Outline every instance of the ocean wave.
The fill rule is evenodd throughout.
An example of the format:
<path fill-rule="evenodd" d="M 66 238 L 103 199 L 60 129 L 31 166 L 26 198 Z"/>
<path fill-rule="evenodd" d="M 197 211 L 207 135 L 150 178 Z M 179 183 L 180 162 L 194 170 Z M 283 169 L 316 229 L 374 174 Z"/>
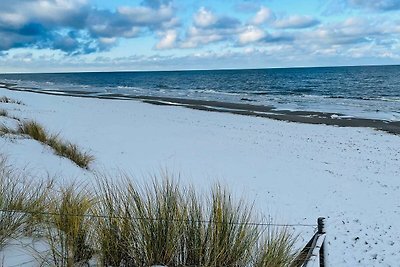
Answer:
<path fill-rule="evenodd" d="M 189 89 L 188 92 L 192 93 L 209 94 L 227 95 L 233 95 L 231 96 L 238 95 L 242 95 L 243 93 L 231 91 L 220 91 L 212 89 Z"/>
<path fill-rule="evenodd" d="M 394 102 L 400 102 L 400 97 L 383 97 L 379 99 L 383 101 Z"/>

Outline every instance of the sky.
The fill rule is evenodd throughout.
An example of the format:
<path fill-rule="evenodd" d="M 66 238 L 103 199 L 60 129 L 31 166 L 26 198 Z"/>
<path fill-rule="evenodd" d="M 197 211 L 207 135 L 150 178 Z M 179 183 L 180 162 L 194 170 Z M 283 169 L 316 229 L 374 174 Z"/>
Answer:
<path fill-rule="evenodd" d="M 0 72 L 43 72 L 161 70 L 254 68 L 356 65 L 371 65 L 400 64 L 400 0 L 218 0 L 195 1 L 190 0 L 0 0 Z"/>

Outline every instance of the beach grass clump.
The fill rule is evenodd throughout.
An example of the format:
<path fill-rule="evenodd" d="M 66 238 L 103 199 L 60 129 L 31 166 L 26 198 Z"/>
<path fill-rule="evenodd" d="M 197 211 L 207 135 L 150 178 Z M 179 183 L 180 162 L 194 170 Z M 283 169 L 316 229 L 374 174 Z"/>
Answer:
<path fill-rule="evenodd" d="M 295 248 L 295 244 L 298 238 L 288 229 L 290 228 L 284 226 L 279 228 L 275 226 L 268 226 L 268 227 L 259 242 L 254 256 L 254 262 L 252 266 L 256 267 L 275 266 L 291 266 L 294 262 L 299 251 Z"/>
<path fill-rule="evenodd" d="M 126 207 L 129 204 L 123 202 L 123 195 L 121 190 L 121 186 L 111 182 L 103 176 L 98 176 L 98 182 L 97 201 L 95 206 L 94 213 L 96 217 L 94 225 L 95 238 L 97 245 L 98 256 L 100 266 L 122 266 L 126 265 L 131 261 L 131 257 L 128 254 L 127 249 L 129 242 L 130 244 L 129 237 L 133 234 L 129 226 L 131 220 Z"/>
<path fill-rule="evenodd" d="M 35 229 L 35 236 L 47 250 L 36 251 L 36 257 L 40 265 L 53 266 L 85 266 L 91 264 L 102 266 L 221 266 L 248 267 L 289 266 L 297 254 L 295 247 L 296 238 L 287 227 L 277 228 L 264 224 L 258 224 L 253 209 L 242 200 L 236 201 L 229 191 L 219 185 L 213 187 L 209 194 L 200 194 L 192 187 L 182 187 L 172 178 L 165 173 L 161 178 L 154 177 L 148 182 L 141 184 L 136 183 L 128 176 L 110 179 L 105 175 L 96 175 L 97 184 L 93 186 L 72 184 L 54 189 L 52 183 L 34 183 L 16 176 L 3 160 L 0 164 L 0 250 L 12 239 L 27 236 L 27 225 Z"/>
<path fill-rule="evenodd" d="M 252 208 L 248 206 L 242 201 L 234 203 L 231 194 L 225 189 L 218 185 L 212 190 L 211 209 L 209 216 L 209 222 L 206 235 L 210 236 L 210 246 L 208 258 L 208 266 L 246 266 L 250 263 L 252 250 L 256 243 L 259 233 L 256 225 L 250 223 L 254 220 Z"/>
<path fill-rule="evenodd" d="M 185 234 L 184 251 L 185 266 L 248 266 L 251 262 L 253 250 L 257 242 L 259 234 L 257 226 L 251 223 L 254 218 L 251 207 L 245 205 L 244 201 L 234 202 L 230 193 L 224 188 L 216 184 L 211 193 L 211 198 L 208 200 L 201 199 L 193 190 L 190 190 L 186 201 L 187 205 L 187 216 L 185 226 Z"/>
<path fill-rule="evenodd" d="M 144 187 L 144 190 L 140 191 L 135 184 L 128 183 L 126 199 L 132 208 L 131 212 L 139 218 L 146 218 L 141 220 L 132 221 L 131 227 L 137 231 L 140 237 L 135 243 L 130 245 L 132 253 L 136 257 L 138 262 L 143 262 L 147 266 L 158 265 L 175 266 L 180 265 L 181 246 L 184 226 L 184 219 L 185 205 L 181 190 L 176 183 L 171 180 L 165 179 L 160 181 L 154 180 L 152 184 Z M 135 248 L 138 244 L 139 249 Z"/>
<path fill-rule="evenodd" d="M 99 177 L 99 188 L 96 206 L 96 212 L 105 216 L 99 216 L 95 225 L 95 231 L 98 255 L 103 266 L 125 266 L 128 262 L 135 266 L 151 266 L 155 265 L 172 266 L 250 266 L 254 263 L 254 255 L 259 256 L 258 248 L 262 234 L 261 229 L 252 222 L 255 218 L 251 206 L 245 205 L 244 201 L 233 201 L 233 197 L 227 190 L 220 186 L 215 186 L 209 199 L 204 195 L 197 194 L 193 188 L 182 187 L 169 178 L 153 179 L 153 183 L 142 186 L 132 183 L 130 179 L 123 179 L 117 185 L 103 177 Z M 287 243 L 288 251 L 292 251 L 292 243 Z M 261 260 L 257 260 L 258 266 L 263 266 Z M 266 266 L 287 266 L 283 265 L 264 265 Z M 277 236 L 271 236 L 270 240 Z M 266 251 L 266 245 L 262 247 Z"/>
<path fill-rule="evenodd" d="M 57 155 L 64 157 L 69 159 L 79 166 L 79 167 L 88 169 L 90 164 L 90 163 L 94 161 L 94 156 L 86 152 L 82 152 L 80 148 L 76 145 L 65 141 L 59 138 L 58 135 L 50 135 L 42 125 L 35 121 L 19 121 L 19 124 L 16 130 L 13 129 L 4 125 L 0 126 L 0 135 L 8 134 L 23 135 L 28 136 L 31 138 L 51 147 Z"/>
<path fill-rule="evenodd" d="M 52 147 L 57 155 L 68 158 L 80 167 L 83 168 L 88 168 L 89 164 L 94 161 L 94 156 L 86 152 L 82 152 L 80 148 L 76 145 L 69 142 L 66 142 L 53 135 L 49 138 L 48 138 L 46 143 L 51 147 Z"/>
<path fill-rule="evenodd" d="M 5 96 L 1 97 L 0 98 L 0 103 L 9 103 L 22 105 L 24 103 L 21 101 L 12 99 Z"/>
<path fill-rule="evenodd" d="M 45 201 L 50 183 L 40 182 L 35 183 L 27 178 L 26 175 L 15 172 L 7 163 L 7 160 L 2 156 L 0 156 L 0 249 L 7 245 L 10 241 L 20 237 L 24 234 L 25 228 L 29 226 L 35 218 L 35 214 L 41 214 L 45 207 Z"/>
<path fill-rule="evenodd" d="M 46 144 L 48 140 L 48 134 L 44 127 L 35 121 L 25 121 L 20 123 L 19 123 L 17 131 L 20 135 L 21 134 L 27 135 L 34 139 L 38 141 Z"/>
<path fill-rule="evenodd" d="M 93 256 L 94 251 L 92 247 L 91 234 L 92 224 L 92 220 L 86 216 L 91 210 L 94 200 L 90 193 L 85 188 L 77 187 L 74 184 L 60 189 L 59 193 L 51 197 L 49 203 L 46 217 L 43 225 L 44 229 L 44 239 L 50 248 L 48 254 L 41 253 L 43 264 L 48 264 L 56 266 L 85 266 Z"/>
<path fill-rule="evenodd" d="M 1 125 L 0 126 L 0 135 L 13 134 L 18 134 L 17 131 L 3 124 Z"/>
<path fill-rule="evenodd" d="M 107 218 L 101 218 L 96 225 L 97 240 L 100 245 L 99 249 L 101 261 L 105 266 L 124 266 L 129 263 L 133 266 L 150 266 L 157 265 L 178 266 L 180 262 L 180 250 L 182 242 L 185 206 L 178 185 L 170 181 L 157 182 L 141 187 L 127 179 L 117 185 L 109 182 L 103 177 L 100 184 L 100 196 L 97 209 L 99 213 L 105 213 Z"/>

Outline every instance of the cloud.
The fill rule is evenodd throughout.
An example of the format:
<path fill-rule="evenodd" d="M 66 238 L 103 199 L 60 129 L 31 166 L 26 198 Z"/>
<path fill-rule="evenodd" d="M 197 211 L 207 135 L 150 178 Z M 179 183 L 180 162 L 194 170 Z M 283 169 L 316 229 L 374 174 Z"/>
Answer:
<path fill-rule="evenodd" d="M 353 7 L 362 8 L 366 8 L 371 10 L 380 11 L 388 11 L 399 10 L 400 8 L 400 1 L 398 0 L 348 0 L 349 5 Z"/>
<path fill-rule="evenodd" d="M 400 0 L 331 0 L 325 2 L 324 9 L 322 13 L 324 15 L 334 15 L 346 13 L 350 13 L 352 10 L 357 9 L 365 10 L 369 11 L 373 13 L 379 13 L 400 10 Z"/>
<path fill-rule="evenodd" d="M 273 24 L 276 28 L 287 29 L 299 29 L 312 27 L 317 25 L 320 24 L 320 21 L 310 16 L 291 15 L 293 16 L 290 16 L 275 20 Z"/>
<path fill-rule="evenodd" d="M 171 5 L 162 5 L 157 8 L 153 8 L 149 7 L 141 6 L 136 7 L 124 6 L 117 8 L 118 12 L 113 14 L 124 19 L 126 22 L 136 26 L 158 26 L 167 21 L 172 20 L 174 13 L 173 9 Z"/>
<path fill-rule="evenodd" d="M 349 18 L 341 22 L 323 25 L 311 31 L 304 33 L 303 37 L 304 37 L 303 41 L 309 40 L 313 40 L 318 43 L 337 45 L 354 44 L 366 42 L 372 42 L 376 39 L 382 39 L 391 38 L 392 34 L 393 34 L 392 29 L 387 29 L 387 22 L 380 21 L 380 23 L 361 18 L 353 17 L 355 18 Z"/>
<path fill-rule="evenodd" d="M 239 32 L 241 27 L 241 23 L 238 19 L 226 16 L 219 16 L 215 14 L 210 10 L 205 8 L 206 7 L 202 7 L 193 15 L 193 25 L 189 27 L 186 33 L 186 38 L 181 42 L 180 47 L 183 48 L 195 48 L 207 44 L 221 41 L 231 39 Z"/>
<path fill-rule="evenodd" d="M 170 0 L 145 0 L 140 3 L 144 6 L 148 6 L 152 8 L 158 8 L 163 5 L 167 6 L 171 4 L 172 1 Z"/>
<path fill-rule="evenodd" d="M 243 32 L 239 34 L 239 43 L 242 44 L 246 44 L 256 42 L 262 39 L 266 36 L 266 33 L 262 30 L 259 28 L 252 25 L 249 25 Z"/>
<path fill-rule="evenodd" d="M 162 5 L 155 9 L 145 6 L 130 7 L 126 6 L 120 7 L 114 12 L 107 10 L 92 10 L 87 19 L 87 29 L 93 37 L 103 37 L 110 38 L 114 37 L 133 38 L 139 36 L 144 29 L 149 29 L 153 31 L 166 28 L 170 28 L 178 25 L 178 21 L 174 16 L 174 11 L 171 5 Z"/>
<path fill-rule="evenodd" d="M 168 30 L 162 34 L 161 33 L 162 37 L 161 39 L 156 45 L 156 49 L 160 49 L 158 50 L 164 49 L 168 49 L 175 48 L 178 35 L 177 31 L 170 29 L 172 30 Z"/>
<path fill-rule="evenodd" d="M 241 24 L 239 20 L 238 19 L 226 16 L 219 16 L 215 15 L 212 11 L 205 8 L 206 7 L 201 7 L 196 13 L 193 17 L 193 23 L 195 27 L 202 28 L 232 28 L 236 27 Z"/>
<path fill-rule="evenodd" d="M 83 26 L 90 6 L 86 0 L 44 0 L 38 1 L 22 0 L 18 1 L 6 0 L 2 0 L 2 8 L 0 11 L 0 25 L 9 27 L 13 29 L 22 27 L 26 24 L 34 22 L 42 24 L 45 28 L 61 26 L 66 26 L 78 28 Z"/>
<path fill-rule="evenodd" d="M 250 19 L 249 24 L 255 25 L 259 25 L 266 24 L 269 26 L 280 29 L 300 29 L 312 27 L 320 24 L 320 21 L 315 18 L 311 16 L 298 15 L 284 16 L 278 18 L 272 10 L 265 6 L 261 6 L 255 15 Z"/>
<path fill-rule="evenodd" d="M 276 18 L 275 15 L 272 10 L 264 6 L 261 6 L 259 10 L 257 12 L 255 16 L 251 19 L 250 23 L 252 24 L 259 25 L 272 20 L 273 22 Z"/>
<path fill-rule="evenodd" d="M 232 34 L 231 30 L 209 29 L 205 29 L 199 28 L 192 26 L 187 31 L 186 35 L 186 39 L 183 40 L 180 45 L 181 48 L 196 48 L 203 45 L 225 40 L 231 36 L 232 36 Z"/>
<path fill-rule="evenodd" d="M 106 50 L 117 43 L 117 38 L 134 38 L 148 32 L 155 32 L 168 29 L 176 26 L 180 23 L 175 16 L 175 12 L 169 1 L 146 1 L 140 6 L 126 6 L 118 7 L 116 11 L 104 10 L 99 10 L 90 5 L 88 0 L 44 0 L 38 1 L 22 0 L 18 1 L 2 0 L 2 8 L 0 12 L 0 51 L 5 51 L 14 48 L 22 47 L 45 48 L 58 49 L 69 54 L 90 53 L 101 50 Z"/>
<path fill-rule="evenodd" d="M 202 27 L 205 28 L 210 26 L 214 24 L 218 21 L 218 19 L 211 11 L 206 9 L 205 7 L 201 7 L 194 16 L 193 21 L 194 21 L 194 25 L 198 27 Z"/>

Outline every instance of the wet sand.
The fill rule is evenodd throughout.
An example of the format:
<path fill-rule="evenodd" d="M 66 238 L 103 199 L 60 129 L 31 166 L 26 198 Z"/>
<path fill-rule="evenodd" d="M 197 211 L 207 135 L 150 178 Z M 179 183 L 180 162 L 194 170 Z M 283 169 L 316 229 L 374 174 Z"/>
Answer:
<path fill-rule="evenodd" d="M 367 127 L 397 135 L 400 135 L 400 121 L 390 121 L 349 117 L 342 114 L 322 112 L 304 111 L 277 110 L 272 106 L 257 105 L 240 103 L 231 103 L 215 101 L 198 100 L 167 97 L 145 96 L 129 96 L 121 94 L 105 94 L 98 92 L 74 91 L 54 91 L 48 90 L 44 91 L 40 91 L 30 88 L 17 87 L 13 84 L 0 84 L 0 88 L 5 88 L 11 90 L 37 93 L 53 95 L 59 95 L 77 97 L 85 97 L 105 99 L 128 100 L 138 100 L 147 103 L 156 105 L 179 106 L 198 110 L 236 114 L 241 115 L 261 117 L 271 119 L 300 123 L 332 125 L 342 127 Z"/>

